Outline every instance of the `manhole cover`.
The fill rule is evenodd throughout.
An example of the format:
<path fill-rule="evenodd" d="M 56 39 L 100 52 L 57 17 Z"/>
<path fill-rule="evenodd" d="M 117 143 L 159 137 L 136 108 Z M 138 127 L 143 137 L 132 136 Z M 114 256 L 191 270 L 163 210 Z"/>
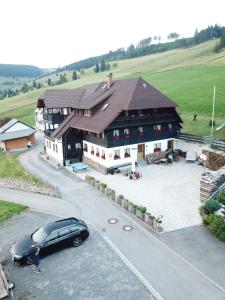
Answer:
<path fill-rule="evenodd" d="M 130 225 L 124 225 L 123 228 L 124 231 L 130 231 L 134 228 Z"/>
<path fill-rule="evenodd" d="M 113 224 L 115 224 L 119 221 L 117 220 L 118 219 L 112 218 L 108 220 L 108 223 Z"/>

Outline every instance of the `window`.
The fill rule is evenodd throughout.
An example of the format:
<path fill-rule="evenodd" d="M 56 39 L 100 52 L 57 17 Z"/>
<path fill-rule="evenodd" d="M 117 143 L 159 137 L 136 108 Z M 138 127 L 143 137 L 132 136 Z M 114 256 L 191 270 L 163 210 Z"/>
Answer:
<path fill-rule="evenodd" d="M 45 126 L 46 130 L 50 129 L 49 128 L 49 123 L 46 123 Z"/>
<path fill-rule="evenodd" d="M 54 129 L 53 124 L 50 124 L 50 128 L 51 130 Z"/>
<path fill-rule="evenodd" d="M 154 152 L 160 152 L 161 150 L 161 143 L 155 143 L 154 146 Z"/>
<path fill-rule="evenodd" d="M 49 140 L 49 147 L 51 150 L 51 142 Z"/>
<path fill-rule="evenodd" d="M 55 152 L 59 153 L 58 152 L 58 145 L 56 143 L 55 148 Z"/>
<path fill-rule="evenodd" d="M 101 158 L 104 159 L 105 159 L 105 151 L 103 149 L 102 152 Z"/>
<path fill-rule="evenodd" d="M 126 158 L 131 156 L 130 153 L 130 148 L 125 148 L 124 157 Z"/>
<path fill-rule="evenodd" d="M 70 227 L 70 231 L 73 232 L 79 232 L 80 230 L 80 228 L 75 225 L 74 225 Z"/>
<path fill-rule="evenodd" d="M 71 144 L 68 144 L 67 147 L 68 150 L 71 150 Z"/>
<path fill-rule="evenodd" d="M 91 111 L 86 109 L 84 111 L 84 116 L 91 116 Z"/>
<path fill-rule="evenodd" d="M 88 152 L 88 146 L 85 142 L 83 145 L 83 150 L 86 152 Z"/>
<path fill-rule="evenodd" d="M 67 115 L 68 111 L 67 113 L 67 108 L 63 108 L 62 113 L 63 115 Z"/>
<path fill-rule="evenodd" d="M 158 133 L 162 131 L 162 128 L 160 124 L 156 124 L 158 125 L 154 125 L 154 130 L 157 134 Z"/>
<path fill-rule="evenodd" d="M 54 240 L 58 238 L 58 232 L 56 231 L 52 233 L 46 238 L 45 242 L 49 242 Z"/>
<path fill-rule="evenodd" d="M 58 128 L 58 124 L 54 124 L 54 129 Z"/>
<path fill-rule="evenodd" d="M 77 150 L 81 150 L 82 146 L 81 148 L 81 143 L 76 143 L 75 146 L 76 151 Z"/>
<path fill-rule="evenodd" d="M 55 144 L 53 142 L 53 150 L 55 153 Z"/>
<path fill-rule="evenodd" d="M 99 157 L 100 155 L 99 148 L 96 148 L 96 156 Z"/>
<path fill-rule="evenodd" d="M 124 129 L 124 134 L 125 138 L 129 138 L 130 136 L 129 129 Z"/>
<path fill-rule="evenodd" d="M 144 135 L 144 131 L 143 127 L 138 127 L 138 132 L 140 136 L 143 136 Z"/>
<path fill-rule="evenodd" d="M 115 150 L 114 153 L 114 160 L 119 159 L 120 159 L 120 150 Z"/>
<path fill-rule="evenodd" d="M 94 148 L 95 147 L 91 146 L 91 154 L 94 155 Z"/>
<path fill-rule="evenodd" d="M 169 132 L 172 132 L 172 124 L 170 123 L 169 122 L 168 127 Z"/>
<path fill-rule="evenodd" d="M 67 228 L 63 228 L 58 231 L 58 233 L 59 237 L 63 237 L 69 234 L 70 234 L 70 230 L 67 226 Z"/>
<path fill-rule="evenodd" d="M 53 109 L 48 109 L 48 114 L 53 114 Z"/>
<path fill-rule="evenodd" d="M 119 139 L 119 130 L 113 130 L 113 138 L 115 139 Z"/>

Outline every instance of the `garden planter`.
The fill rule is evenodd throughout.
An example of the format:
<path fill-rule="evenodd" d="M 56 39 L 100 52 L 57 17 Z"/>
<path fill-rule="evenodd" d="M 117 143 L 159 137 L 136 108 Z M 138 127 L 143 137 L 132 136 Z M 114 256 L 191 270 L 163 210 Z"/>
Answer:
<path fill-rule="evenodd" d="M 151 227 L 153 224 L 153 220 L 155 220 L 155 217 L 150 215 L 148 221 L 148 223 Z"/>
<path fill-rule="evenodd" d="M 136 211 L 136 215 L 139 219 L 144 220 L 144 215 L 141 211 L 137 209 Z"/>
<path fill-rule="evenodd" d="M 115 201 L 116 198 L 114 193 L 111 193 L 110 195 L 110 199 L 114 201 Z"/>
<path fill-rule="evenodd" d="M 120 205 L 122 205 L 122 199 L 124 199 L 119 196 L 116 197 L 116 202 Z"/>
<path fill-rule="evenodd" d="M 91 179 L 91 185 L 94 186 L 95 186 L 95 179 Z"/>
<path fill-rule="evenodd" d="M 121 205 L 124 209 L 125 207 L 126 200 L 123 198 L 121 198 Z"/>
<path fill-rule="evenodd" d="M 124 208 L 128 210 L 129 204 L 129 202 L 127 201 L 125 201 L 124 206 Z"/>
<path fill-rule="evenodd" d="M 97 180 L 96 179 L 95 184 L 96 190 L 99 185 L 100 187 L 100 182 Z"/>
<path fill-rule="evenodd" d="M 149 220 L 151 215 L 149 214 L 151 213 L 144 213 L 144 222 L 148 224 L 149 224 Z"/>
<path fill-rule="evenodd" d="M 132 204 L 129 204 L 128 209 L 128 211 L 132 213 L 132 214 L 136 214 L 135 213 L 136 210 Z"/>
<path fill-rule="evenodd" d="M 108 197 L 110 197 L 111 191 L 111 189 L 110 188 L 106 188 L 106 191 L 105 192 Z"/>
<path fill-rule="evenodd" d="M 104 187 L 100 185 L 100 191 L 103 193 L 105 193 L 106 187 Z"/>

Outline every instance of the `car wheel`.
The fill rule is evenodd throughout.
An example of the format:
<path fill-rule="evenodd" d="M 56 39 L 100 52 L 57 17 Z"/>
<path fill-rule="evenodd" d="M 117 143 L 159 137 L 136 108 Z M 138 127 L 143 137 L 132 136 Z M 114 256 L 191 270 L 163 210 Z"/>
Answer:
<path fill-rule="evenodd" d="M 73 247 L 77 247 L 80 246 L 82 242 L 81 238 L 77 237 L 79 238 L 75 238 L 73 242 Z"/>
<path fill-rule="evenodd" d="M 32 265 L 33 263 L 31 258 L 29 257 L 28 256 L 25 260 L 25 263 L 28 265 Z"/>

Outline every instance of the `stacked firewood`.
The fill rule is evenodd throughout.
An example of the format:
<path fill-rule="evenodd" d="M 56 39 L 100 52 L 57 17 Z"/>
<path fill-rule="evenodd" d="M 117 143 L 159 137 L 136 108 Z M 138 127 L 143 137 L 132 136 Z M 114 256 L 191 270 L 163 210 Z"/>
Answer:
<path fill-rule="evenodd" d="M 200 183 L 200 198 L 201 202 L 205 202 L 224 182 L 225 184 L 225 167 L 224 167 L 217 171 L 209 171 L 203 174 Z"/>
<path fill-rule="evenodd" d="M 209 168 L 210 170 L 214 170 L 214 171 L 218 170 L 222 167 L 225 166 L 225 153 L 221 151 L 216 151 L 212 149 L 213 150 L 203 150 L 202 153 L 206 155 L 205 167 Z"/>

